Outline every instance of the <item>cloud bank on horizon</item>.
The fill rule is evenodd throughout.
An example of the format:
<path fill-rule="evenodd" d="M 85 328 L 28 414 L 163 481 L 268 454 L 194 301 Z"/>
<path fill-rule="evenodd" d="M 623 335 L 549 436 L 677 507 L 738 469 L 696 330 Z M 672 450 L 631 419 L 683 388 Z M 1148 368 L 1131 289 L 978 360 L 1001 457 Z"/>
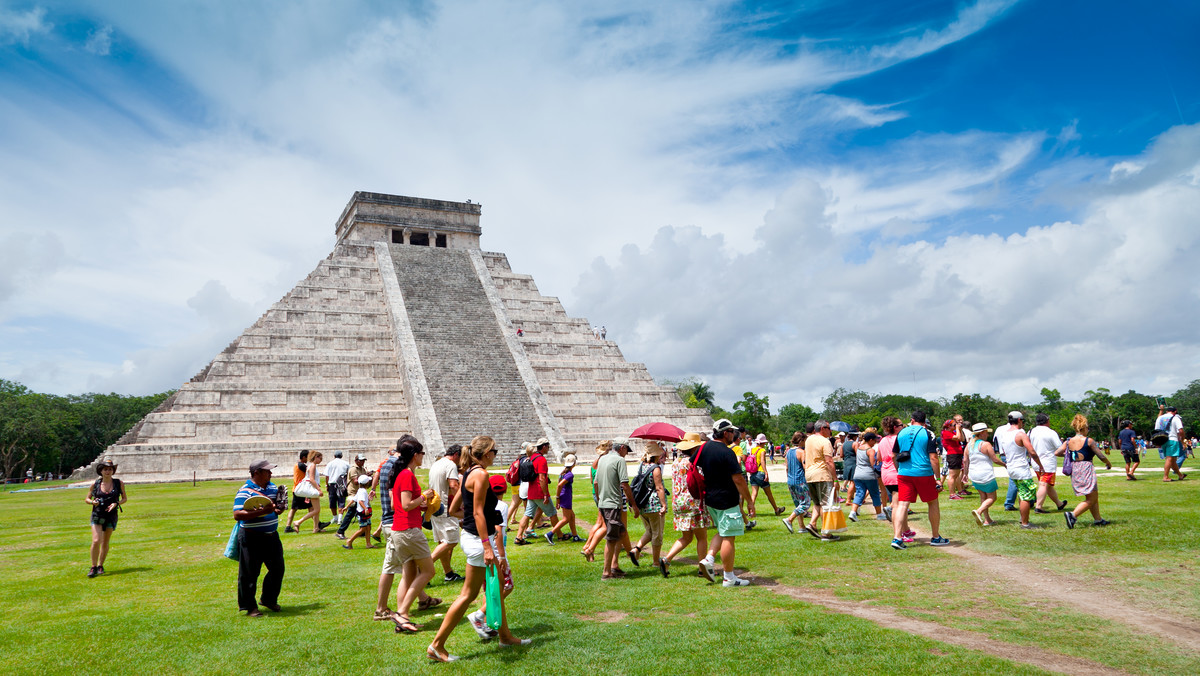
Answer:
<path fill-rule="evenodd" d="M 186 380 L 328 253 L 335 218 L 354 189 L 483 202 L 484 247 L 502 251 L 577 316 L 587 316 L 658 377 L 700 376 L 728 403 L 745 390 L 811 404 L 836 387 L 937 396 L 964 391 L 1032 401 L 1046 385 L 1073 397 L 1092 387 L 1167 393 L 1194 379 L 1199 359 L 1193 264 L 1200 249 L 1200 50 L 1188 34 L 1200 11 L 1188 3 L 1136 9 L 1117 2 L 1044 4 L 983 0 L 896 8 L 893 3 L 668 3 L 425 2 L 402 6 L 308 2 L 266 7 L 233 3 L 0 2 L 0 375 L 44 391 L 160 392 Z"/>

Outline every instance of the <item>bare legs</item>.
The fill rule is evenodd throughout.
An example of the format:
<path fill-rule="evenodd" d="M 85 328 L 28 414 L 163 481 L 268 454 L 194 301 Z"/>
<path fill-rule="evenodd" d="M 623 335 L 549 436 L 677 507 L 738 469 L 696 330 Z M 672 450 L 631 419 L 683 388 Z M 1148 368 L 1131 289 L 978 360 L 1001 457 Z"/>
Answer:
<path fill-rule="evenodd" d="M 428 649 L 440 656 L 447 656 L 445 644 L 451 633 L 460 623 L 467 610 L 478 595 L 484 583 L 485 571 L 483 567 L 468 565 L 466 569 L 466 579 L 459 596 L 450 606 L 437 633 Z M 504 643 L 513 644 L 520 642 L 511 632 L 508 624 L 506 611 L 502 596 L 501 610 L 502 618 L 501 625 L 498 631 L 499 640 Z"/>
<path fill-rule="evenodd" d="M 401 585 L 397 592 L 397 612 L 404 617 L 408 617 L 411 606 L 423 593 L 425 587 L 435 573 L 432 558 L 423 558 L 418 560 L 410 560 L 404 564 L 404 572 Z"/>
<path fill-rule="evenodd" d="M 680 537 L 673 545 L 665 557 L 665 560 L 669 563 L 689 545 L 694 540 L 696 541 L 697 557 L 698 560 L 704 558 L 708 554 L 707 535 L 707 529 L 702 528 L 698 528 L 683 533 Z"/>
<path fill-rule="evenodd" d="M 310 498 L 311 506 L 309 512 L 299 519 L 293 526 L 298 530 L 300 525 L 305 521 L 311 518 L 313 522 L 313 532 L 318 534 L 320 526 L 319 518 L 320 506 L 320 498 Z"/>
<path fill-rule="evenodd" d="M 109 544 L 113 529 L 107 529 L 100 525 L 92 524 L 92 541 L 90 550 L 92 567 L 103 566 L 109 549 Z"/>
<path fill-rule="evenodd" d="M 1098 487 L 1090 493 L 1086 495 L 1083 501 L 1072 510 L 1073 515 L 1077 518 L 1086 511 L 1090 511 L 1095 521 L 1101 521 L 1098 501 Z"/>
<path fill-rule="evenodd" d="M 995 503 L 997 495 L 996 491 L 987 493 L 980 491 L 980 505 L 975 512 L 980 515 L 981 519 L 984 524 L 991 524 L 992 522 L 988 509 Z"/>
<path fill-rule="evenodd" d="M 1054 486 L 1044 482 L 1039 481 L 1037 489 L 1037 497 L 1035 505 L 1035 509 L 1042 510 L 1044 503 L 1046 497 L 1050 497 L 1056 509 L 1060 503 L 1059 497 Z"/>
<path fill-rule="evenodd" d="M 449 542 L 442 542 L 436 546 L 432 553 L 432 560 L 440 562 L 444 573 L 448 575 L 452 572 L 452 553 L 457 543 Z"/>

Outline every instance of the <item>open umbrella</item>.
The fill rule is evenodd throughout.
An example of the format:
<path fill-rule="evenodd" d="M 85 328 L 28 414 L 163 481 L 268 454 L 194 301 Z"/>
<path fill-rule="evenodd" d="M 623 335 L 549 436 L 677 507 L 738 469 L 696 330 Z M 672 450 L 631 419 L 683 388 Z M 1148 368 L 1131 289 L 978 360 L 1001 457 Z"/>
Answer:
<path fill-rule="evenodd" d="M 639 427 L 630 434 L 631 438 L 645 439 L 672 442 L 677 442 L 683 439 L 685 433 L 682 429 L 671 424 L 663 422 L 653 422 Z"/>
<path fill-rule="evenodd" d="M 835 421 L 830 423 L 830 427 L 833 431 L 838 432 L 844 432 L 848 433 L 851 431 L 851 427 L 848 423 L 841 421 Z"/>

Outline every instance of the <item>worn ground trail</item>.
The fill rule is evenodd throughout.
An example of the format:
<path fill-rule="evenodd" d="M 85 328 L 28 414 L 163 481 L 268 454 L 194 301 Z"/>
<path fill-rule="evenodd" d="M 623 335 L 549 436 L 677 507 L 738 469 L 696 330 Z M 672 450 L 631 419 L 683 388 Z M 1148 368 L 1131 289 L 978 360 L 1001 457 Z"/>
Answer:
<path fill-rule="evenodd" d="M 1088 676 L 1100 674 L 1115 675 L 1127 673 L 1086 659 L 1071 657 L 1029 646 L 1011 644 L 989 638 L 979 633 L 900 615 L 893 609 L 864 602 L 839 599 L 829 592 L 812 590 L 781 584 L 773 579 L 747 574 L 743 576 L 754 584 L 795 599 L 821 606 L 831 611 L 871 621 L 883 627 L 901 631 L 1044 669 L 1071 675 Z"/>
<path fill-rule="evenodd" d="M 1153 633 L 1187 649 L 1200 652 L 1200 631 L 1193 622 L 1158 611 L 1139 608 L 1122 600 L 1110 590 L 1093 588 L 1083 581 L 1050 572 L 1015 558 L 978 552 L 956 543 L 942 549 L 964 559 L 993 579 L 1000 577 L 1019 583 L 1022 589 L 1030 591 L 1030 597 L 1058 603 L 1084 613 Z M 929 534 L 918 531 L 918 537 L 926 538 Z"/>

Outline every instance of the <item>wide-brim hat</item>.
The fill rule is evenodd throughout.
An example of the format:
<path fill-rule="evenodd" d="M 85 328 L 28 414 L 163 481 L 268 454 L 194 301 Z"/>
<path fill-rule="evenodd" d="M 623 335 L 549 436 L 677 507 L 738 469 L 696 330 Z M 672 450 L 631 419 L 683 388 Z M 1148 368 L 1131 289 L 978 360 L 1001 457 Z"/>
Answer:
<path fill-rule="evenodd" d="M 764 443 L 768 443 L 768 439 L 765 435 L 760 433 L 755 439 L 754 442 L 755 444 Z"/>
<path fill-rule="evenodd" d="M 991 431 L 991 428 L 985 422 L 980 422 L 975 424 L 971 427 L 972 435 L 977 434 L 981 432 Z"/>
<path fill-rule="evenodd" d="M 704 441 L 700 433 L 693 432 L 685 433 L 683 440 L 677 442 L 675 446 L 677 450 L 684 451 L 690 450 L 699 446 L 703 445 Z"/>
<path fill-rule="evenodd" d="M 645 454 L 649 457 L 660 457 L 665 453 L 663 446 L 656 441 L 647 441 Z"/>
<path fill-rule="evenodd" d="M 115 472 L 118 466 L 110 459 L 106 459 L 97 464 L 96 469 L 97 476 L 102 473 L 102 469 L 107 467 L 112 468 Z"/>

